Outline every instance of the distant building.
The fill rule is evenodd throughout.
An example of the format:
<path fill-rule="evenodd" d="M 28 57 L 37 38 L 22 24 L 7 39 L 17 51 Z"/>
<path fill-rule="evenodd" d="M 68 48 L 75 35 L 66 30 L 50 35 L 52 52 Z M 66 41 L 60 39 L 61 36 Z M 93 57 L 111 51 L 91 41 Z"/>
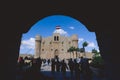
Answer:
<path fill-rule="evenodd" d="M 59 26 L 56 27 L 56 32 L 54 33 L 52 34 L 54 35 L 44 38 L 41 36 L 37 35 L 35 38 L 35 56 L 33 56 L 37 58 L 38 57 L 50 59 L 55 57 L 59 57 L 61 59 L 66 58 L 66 59 L 71 57 L 70 53 L 68 52 L 67 52 L 70 47 L 73 46 L 77 48 L 78 48 L 78 36 L 75 34 L 74 34 L 70 37 L 65 36 L 61 35 L 59 35 L 61 34 L 57 32 L 62 28 Z M 76 57 L 76 56 L 74 53 L 74 57 Z"/>
<path fill-rule="evenodd" d="M 32 58 L 35 56 L 31 54 L 19 54 L 19 57 L 23 57 L 24 60 L 25 57 Z"/>

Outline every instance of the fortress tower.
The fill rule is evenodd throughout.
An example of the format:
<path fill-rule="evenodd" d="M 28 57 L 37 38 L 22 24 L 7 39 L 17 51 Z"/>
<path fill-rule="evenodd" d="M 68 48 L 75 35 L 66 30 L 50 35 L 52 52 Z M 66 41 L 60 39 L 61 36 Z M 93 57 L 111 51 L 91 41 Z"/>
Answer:
<path fill-rule="evenodd" d="M 37 35 L 35 38 L 35 56 L 33 57 L 38 58 L 39 58 L 41 54 L 41 44 L 42 40 L 41 36 Z"/>
<path fill-rule="evenodd" d="M 78 48 L 78 36 L 74 34 L 74 36 L 73 34 L 71 38 L 73 45 L 71 46 L 75 46 L 73 47 Z"/>

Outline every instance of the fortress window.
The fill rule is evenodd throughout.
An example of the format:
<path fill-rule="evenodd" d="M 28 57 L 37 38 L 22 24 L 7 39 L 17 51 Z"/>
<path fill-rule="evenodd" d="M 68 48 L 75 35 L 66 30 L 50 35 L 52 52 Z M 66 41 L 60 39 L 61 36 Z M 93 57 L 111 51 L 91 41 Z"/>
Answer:
<path fill-rule="evenodd" d="M 71 42 L 68 43 L 71 44 Z"/>
<path fill-rule="evenodd" d="M 45 42 L 42 43 L 45 44 Z"/>
<path fill-rule="evenodd" d="M 49 43 L 52 44 L 52 42 Z"/>
<path fill-rule="evenodd" d="M 57 41 L 59 41 L 59 36 L 57 36 Z"/>
<path fill-rule="evenodd" d="M 50 50 L 53 51 L 53 49 Z"/>
<path fill-rule="evenodd" d="M 54 41 L 56 41 L 56 36 L 54 36 Z"/>
<path fill-rule="evenodd" d="M 44 49 L 41 50 L 44 51 Z"/>

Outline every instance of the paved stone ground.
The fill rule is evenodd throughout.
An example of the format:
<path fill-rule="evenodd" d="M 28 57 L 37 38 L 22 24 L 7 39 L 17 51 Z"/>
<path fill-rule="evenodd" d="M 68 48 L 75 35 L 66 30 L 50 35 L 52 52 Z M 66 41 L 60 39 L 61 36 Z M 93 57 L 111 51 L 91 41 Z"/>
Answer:
<path fill-rule="evenodd" d="M 21 71 L 17 74 L 16 79 L 17 80 L 64 80 L 63 77 L 62 73 L 61 72 L 57 72 L 53 73 L 55 74 L 51 73 L 51 65 L 44 64 L 43 66 L 42 64 L 41 71 L 36 73 L 32 72 L 29 70 L 26 72 L 21 72 Z M 67 71 L 65 80 L 75 80 L 75 74 L 73 78 L 71 78 L 70 72 L 68 69 Z M 92 78 L 91 80 L 107 80 L 105 78 L 97 76 L 94 74 L 93 73 Z M 85 80 L 83 79 L 83 75 L 81 72 L 80 76 L 80 80 Z"/>
<path fill-rule="evenodd" d="M 61 72 L 56 72 L 53 74 L 51 73 L 51 69 L 50 65 L 45 64 L 47 65 L 42 65 L 41 69 L 41 73 L 49 77 L 53 77 L 54 79 L 55 80 L 63 80 L 63 77 Z M 71 79 L 70 71 L 68 69 L 66 75 L 66 80 L 75 80 L 75 74 L 74 77 Z M 105 78 L 97 76 L 94 74 L 92 76 L 92 80 L 107 80 Z M 85 80 L 83 78 L 83 74 L 81 72 L 80 76 L 80 80 Z"/>
<path fill-rule="evenodd" d="M 49 71 L 45 71 L 41 72 L 41 73 L 49 77 L 53 77 L 54 80 L 64 80 L 61 72 L 56 72 L 53 74 Z M 71 72 L 67 71 L 66 78 L 66 80 L 76 80 L 74 75 L 73 79 L 72 77 L 71 79 L 70 73 Z M 95 75 L 93 75 L 91 80 L 107 80 L 104 78 L 102 78 Z M 81 75 L 80 73 L 80 80 L 84 80 L 83 77 L 82 73 Z M 44 79 L 43 78 L 43 80 L 44 80 Z M 90 80 L 90 79 L 89 78 L 89 80 Z"/>

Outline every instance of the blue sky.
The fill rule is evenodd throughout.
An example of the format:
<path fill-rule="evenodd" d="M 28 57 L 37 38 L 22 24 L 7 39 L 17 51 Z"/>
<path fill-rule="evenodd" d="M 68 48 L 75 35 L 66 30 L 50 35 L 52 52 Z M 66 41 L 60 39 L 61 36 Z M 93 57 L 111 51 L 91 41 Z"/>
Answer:
<path fill-rule="evenodd" d="M 89 32 L 87 28 L 86 28 L 84 24 L 83 24 L 79 21 L 73 18 L 68 16 L 58 15 L 51 15 L 53 16 L 49 16 L 42 19 L 35 23 L 28 32 L 23 34 L 22 37 L 20 48 L 20 54 L 34 54 L 35 52 L 34 50 L 35 46 L 34 41 L 35 43 L 35 36 L 38 35 L 42 35 L 40 36 L 45 37 L 52 36 L 53 33 L 56 29 L 55 30 L 56 26 L 60 25 L 59 26 L 61 27 L 60 34 L 63 34 L 67 36 L 70 36 L 74 34 L 77 34 L 79 39 L 79 48 L 82 48 L 82 44 L 85 40 L 86 41 L 90 44 L 86 47 L 86 51 L 90 52 L 93 48 L 94 48 L 99 51 L 99 48 L 96 40 L 96 36 L 94 32 Z"/>

